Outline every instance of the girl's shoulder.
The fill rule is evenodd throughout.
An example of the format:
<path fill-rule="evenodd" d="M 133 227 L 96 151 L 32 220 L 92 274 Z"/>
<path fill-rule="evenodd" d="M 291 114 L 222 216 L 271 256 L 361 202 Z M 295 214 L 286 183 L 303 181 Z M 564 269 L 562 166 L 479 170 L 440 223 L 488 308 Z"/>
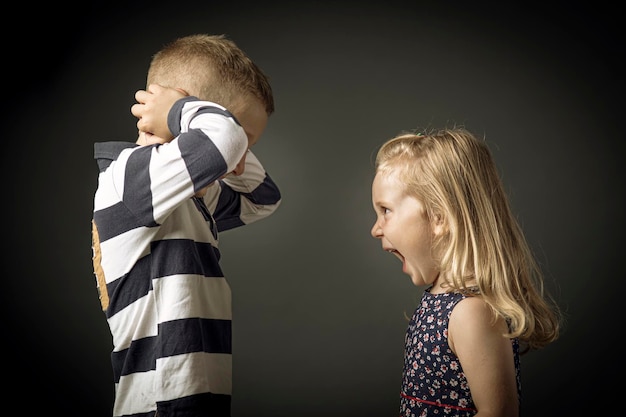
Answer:
<path fill-rule="evenodd" d="M 506 322 L 500 317 L 496 313 L 493 309 L 484 299 L 477 290 L 476 291 L 464 292 L 452 310 L 450 317 L 450 326 L 454 332 L 455 327 L 459 330 L 485 334 L 486 333 L 500 333 L 506 331 Z"/>
<path fill-rule="evenodd" d="M 475 341 L 482 344 L 481 340 L 485 341 L 495 338 L 500 338 L 503 334 L 507 332 L 507 324 L 501 317 L 497 317 L 494 311 L 480 295 L 474 296 L 466 296 L 456 304 L 450 315 L 449 328 L 450 340 L 456 340 Z"/>
<path fill-rule="evenodd" d="M 483 319 L 486 317 L 494 317 L 492 310 L 489 306 L 479 294 L 471 294 L 473 295 L 464 294 L 458 302 L 455 307 L 452 314 L 458 318 L 458 319 L 465 320 L 465 316 L 468 316 L 467 319 Z"/>
<path fill-rule="evenodd" d="M 464 324 L 470 325 L 475 321 L 474 325 L 489 322 L 493 323 L 496 317 L 495 313 L 482 296 L 478 287 L 468 287 L 464 289 L 455 291 L 458 295 L 459 300 L 456 304 L 452 313 L 451 320 L 462 322 Z"/>

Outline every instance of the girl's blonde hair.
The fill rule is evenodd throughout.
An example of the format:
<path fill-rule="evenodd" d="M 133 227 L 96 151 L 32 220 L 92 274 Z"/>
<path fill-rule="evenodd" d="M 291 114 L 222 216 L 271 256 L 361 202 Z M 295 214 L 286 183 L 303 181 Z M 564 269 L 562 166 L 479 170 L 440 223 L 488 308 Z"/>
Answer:
<path fill-rule="evenodd" d="M 457 291 L 468 291 L 470 286 L 476 285 L 481 296 L 497 315 L 503 317 L 509 324 L 508 337 L 518 337 L 526 346 L 526 350 L 540 348 L 558 339 L 561 317 L 557 305 L 544 291 L 543 275 L 537 262 L 511 209 L 490 150 L 485 143 L 463 128 L 435 130 L 426 134 L 403 133 L 382 145 L 376 156 L 376 171 L 386 173 L 395 172 L 404 184 L 406 193 L 419 199 L 423 204 L 430 219 L 443 225 L 446 232 L 434 238 L 433 253 L 439 254 L 441 276 L 447 277 L 448 285 Z"/>
<path fill-rule="evenodd" d="M 215 102 L 233 111 L 248 97 L 255 97 L 263 103 L 268 116 L 274 112 L 274 99 L 269 79 L 257 65 L 231 40 L 224 35 L 195 34 L 179 38 L 167 44 L 153 56 L 148 72 L 147 85 L 158 84 L 167 87 L 182 88 L 189 94 L 204 100 Z"/>

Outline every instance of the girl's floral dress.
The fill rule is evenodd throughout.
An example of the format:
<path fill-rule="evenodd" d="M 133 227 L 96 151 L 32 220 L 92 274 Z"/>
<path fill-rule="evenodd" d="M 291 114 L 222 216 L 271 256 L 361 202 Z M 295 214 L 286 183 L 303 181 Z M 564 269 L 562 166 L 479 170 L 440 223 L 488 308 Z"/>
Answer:
<path fill-rule="evenodd" d="M 424 291 L 422 298 L 409 323 L 405 338 L 404 366 L 402 380 L 400 417 L 450 416 L 467 417 L 474 416 L 476 412 L 467 381 L 458 358 L 448 346 L 448 325 L 450 315 L 456 304 L 471 294 L 456 292 L 432 294 L 429 288 Z M 512 339 L 518 388 L 518 397 L 521 398 L 519 347 L 519 339 Z"/>

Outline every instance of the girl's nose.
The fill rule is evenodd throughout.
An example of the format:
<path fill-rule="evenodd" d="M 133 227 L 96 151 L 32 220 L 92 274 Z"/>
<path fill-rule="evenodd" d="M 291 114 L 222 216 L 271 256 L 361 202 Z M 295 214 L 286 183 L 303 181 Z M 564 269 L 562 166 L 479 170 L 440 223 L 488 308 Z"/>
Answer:
<path fill-rule="evenodd" d="M 377 238 L 381 238 L 382 236 L 382 230 L 379 225 L 378 221 L 376 221 L 373 226 L 371 230 L 371 233 L 372 237 Z"/>

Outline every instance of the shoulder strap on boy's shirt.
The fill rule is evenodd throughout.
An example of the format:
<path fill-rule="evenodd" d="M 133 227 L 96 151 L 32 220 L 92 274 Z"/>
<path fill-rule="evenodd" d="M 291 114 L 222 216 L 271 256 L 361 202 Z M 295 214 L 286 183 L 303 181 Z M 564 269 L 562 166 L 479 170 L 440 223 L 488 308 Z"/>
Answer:
<path fill-rule="evenodd" d="M 120 141 L 111 141 L 107 142 L 96 142 L 94 145 L 94 158 L 97 162 L 100 173 L 103 172 L 113 161 L 117 159 L 120 153 L 125 149 L 131 148 L 139 146 L 135 143 Z"/>

